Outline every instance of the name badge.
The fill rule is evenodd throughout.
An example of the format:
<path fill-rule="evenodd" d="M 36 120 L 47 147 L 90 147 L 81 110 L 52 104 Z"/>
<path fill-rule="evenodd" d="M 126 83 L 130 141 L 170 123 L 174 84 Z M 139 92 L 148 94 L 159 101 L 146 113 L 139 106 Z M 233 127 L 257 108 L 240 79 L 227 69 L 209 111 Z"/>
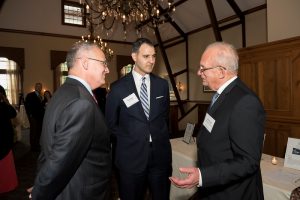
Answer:
<path fill-rule="evenodd" d="M 133 93 L 123 99 L 123 101 L 127 107 L 128 108 L 139 101 L 136 95 L 134 94 L 136 93 Z"/>
<path fill-rule="evenodd" d="M 206 129 L 211 133 L 212 130 L 214 125 L 215 121 L 207 112 L 203 123 L 203 124 Z"/>

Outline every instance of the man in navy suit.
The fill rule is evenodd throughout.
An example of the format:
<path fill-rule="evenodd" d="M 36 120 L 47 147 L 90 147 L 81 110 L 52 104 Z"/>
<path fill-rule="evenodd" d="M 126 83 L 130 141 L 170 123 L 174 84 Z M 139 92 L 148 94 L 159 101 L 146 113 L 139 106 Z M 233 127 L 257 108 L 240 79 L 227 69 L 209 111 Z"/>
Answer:
<path fill-rule="evenodd" d="M 93 96 L 92 90 L 100 86 L 105 84 L 105 76 L 109 71 L 104 53 L 97 44 L 86 42 L 77 42 L 70 50 L 67 55 L 68 76 L 65 82 L 54 94 L 47 107 L 44 119 L 41 140 L 42 149 L 38 161 L 39 170 L 37 174 L 32 192 L 32 200 L 106 200 L 110 199 L 109 194 L 109 190 L 111 174 L 111 148 L 109 131 L 105 123 L 105 119 L 96 102 Z"/>
<path fill-rule="evenodd" d="M 264 199 L 260 167 L 260 162 L 262 150 L 264 134 L 265 113 L 262 105 L 258 97 L 237 77 L 238 69 L 238 54 L 233 46 L 224 42 L 216 42 L 207 47 L 201 58 L 198 74 L 203 80 L 203 85 L 207 86 L 217 92 L 208 110 L 197 137 L 198 157 L 199 168 L 180 168 L 180 172 L 188 174 L 187 178 L 182 180 L 175 177 L 170 178 L 173 183 L 179 187 L 186 188 L 190 188 L 197 185 L 199 187 L 198 194 L 198 199 L 223 200 L 260 200 Z"/>
<path fill-rule="evenodd" d="M 171 146 L 169 140 L 168 124 L 169 106 L 169 91 L 167 81 L 152 74 L 156 58 L 156 54 L 154 46 L 148 39 L 141 38 L 133 43 L 132 54 L 132 58 L 135 64 L 131 73 L 123 77 L 111 85 L 111 90 L 108 94 L 106 105 L 106 111 L 105 116 L 109 127 L 116 138 L 115 163 L 119 171 L 120 179 L 119 183 L 120 198 L 123 200 L 143 200 L 148 185 L 153 200 L 165 200 L 169 199 L 170 181 L 167 179 L 171 172 Z"/>

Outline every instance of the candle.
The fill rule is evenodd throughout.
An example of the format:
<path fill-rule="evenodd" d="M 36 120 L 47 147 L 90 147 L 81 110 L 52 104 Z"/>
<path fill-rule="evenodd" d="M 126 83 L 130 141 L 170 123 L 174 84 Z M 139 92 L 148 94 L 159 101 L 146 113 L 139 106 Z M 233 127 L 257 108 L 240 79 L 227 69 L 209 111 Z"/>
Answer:
<path fill-rule="evenodd" d="M 276 157 L 273 157 L 271 162 L 272 162 L 273 165 L 276 165 L 277 164 L 277 160 Z"/>

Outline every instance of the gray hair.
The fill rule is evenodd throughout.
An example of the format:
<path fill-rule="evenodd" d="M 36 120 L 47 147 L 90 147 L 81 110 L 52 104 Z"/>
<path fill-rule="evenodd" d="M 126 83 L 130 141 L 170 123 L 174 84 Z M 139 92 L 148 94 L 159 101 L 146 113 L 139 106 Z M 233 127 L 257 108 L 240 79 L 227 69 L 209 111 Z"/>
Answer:
<path fill-rule="evenodd" d="M 68 69 L 72 68 L 74 64 L 75 60 L 80 52 L 83 51 L 87 51 L 95 47 L 100 48 L 98 44 L 96 43 L 91 42 L 87 41 L 79 41 L 75 43 L 68 52 L 66 57 L 66 61 Z"/>
<path fill-rule="evenodd" d="M 224 67 L 228 70 L 233 71 L 238 71 L 239 63 L 238 65 L 239 59 L 238 54 L 234 46 L 228 43 L 224 42 L 215 42 L 207 46 L 206 50 L 209 49 L 213 48 L 216 49 L 215 52 L 213 59 L 213 61 L 216 66 L 220 66 Z"/>

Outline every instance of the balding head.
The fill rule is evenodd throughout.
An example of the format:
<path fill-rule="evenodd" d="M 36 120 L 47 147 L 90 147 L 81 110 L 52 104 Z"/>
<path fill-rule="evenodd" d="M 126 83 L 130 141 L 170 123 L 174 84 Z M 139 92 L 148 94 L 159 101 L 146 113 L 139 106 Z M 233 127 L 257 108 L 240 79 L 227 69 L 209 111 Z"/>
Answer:
<path fill-rule="evenodd" d="M 208 86 L 211 89 L 215 91 L 219 89 L 222 85 L 230 79 L 237 75 L 238 71 L 238 60 L 239 60 L 237 52 L 234 47 L 230 44 L 223 42 L 216 42 L 211 44 L 207 47 L 202 55 L 200 62 L 200 67 L 198 71 L 198 75 L 202 78 L 204 86 Z"/>
<path fill-rule="evenodd" d="M 92 89 L 99 87 L 105 84 L 105 76 L 109 71 L 106 60 L 105 55 L 101 49 L 96 43 L 84 42 L 80 41 L 80 42 L 75 43 L 69 51 L 67 55 L 67 65 L 69 70 L 69 74 L 76 76 L 84 80 L 89 84 Z"/>

